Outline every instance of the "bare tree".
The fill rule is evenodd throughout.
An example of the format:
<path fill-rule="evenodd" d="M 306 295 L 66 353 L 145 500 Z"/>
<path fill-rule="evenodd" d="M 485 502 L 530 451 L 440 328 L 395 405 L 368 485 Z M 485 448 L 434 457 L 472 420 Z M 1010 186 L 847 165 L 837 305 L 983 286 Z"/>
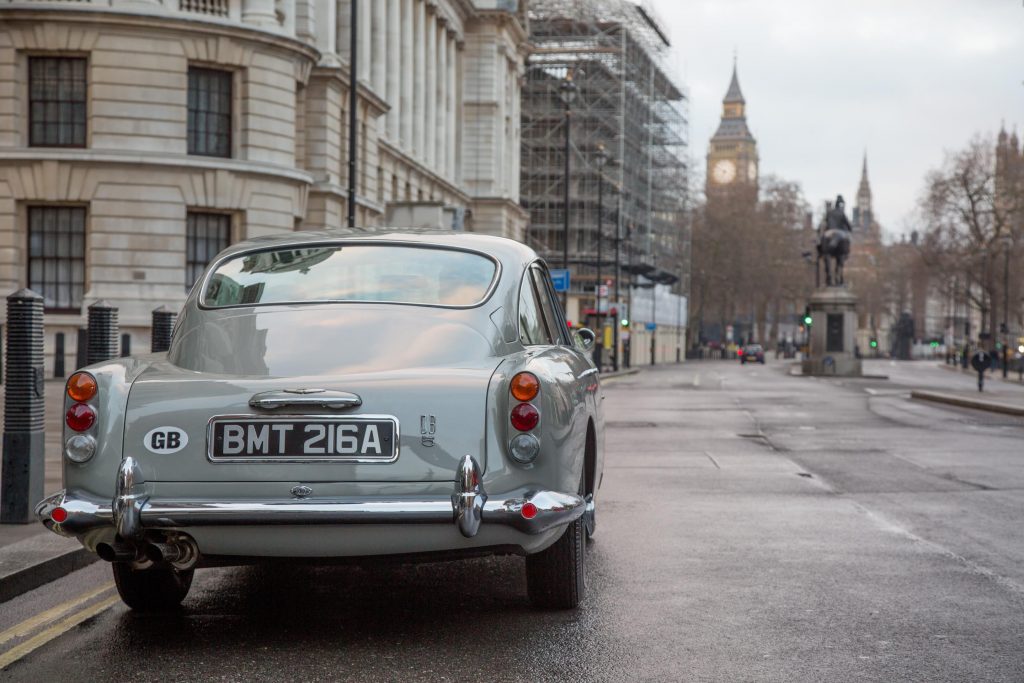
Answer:
<path fill-rule="evenodd" d="M 992 330 L 996 312 L 1010 292 L 1004 291 L 1003 278 L 1005 251 L 1018 254 L 1021 240 L 1020 217 L 1022 198 L 1019 189 L 1002 185 L 997 177 L 995 143 L 989 138 L 977 136 L 963 149 L 948 154 L 942 166 L 927 175 L 925 191 L 920 201 L 920 209 L 925 228 L 921 255 L 940 291 L 950 293 L 957 282 L 970 304 L 981 312 L 982 331 Z"/>

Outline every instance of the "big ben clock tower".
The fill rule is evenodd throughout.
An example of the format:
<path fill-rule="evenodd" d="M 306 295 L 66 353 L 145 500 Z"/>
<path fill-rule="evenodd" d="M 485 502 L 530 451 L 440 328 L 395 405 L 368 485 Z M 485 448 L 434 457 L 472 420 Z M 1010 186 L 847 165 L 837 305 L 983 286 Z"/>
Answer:
<path fill-rule="evenodd" d="M 747 126 L 745 114 L 745 100 L 740 89 L 735 62 L 730 85 L 723 101 L 723 112 L 720 124 L 710 143 L 707 158 L 707 174 L 706 195 L 711 196 L 721 194 L 727 190 L 742 189 L 749 190 L 752 197 L 756 198 L 758 171 L 758 159 L 755 140 Z"/>

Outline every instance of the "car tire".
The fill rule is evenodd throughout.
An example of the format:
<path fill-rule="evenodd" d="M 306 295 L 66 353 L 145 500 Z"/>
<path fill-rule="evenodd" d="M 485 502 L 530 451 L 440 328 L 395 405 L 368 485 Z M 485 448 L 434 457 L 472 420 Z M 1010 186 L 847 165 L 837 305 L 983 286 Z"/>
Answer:
<path fill-rule="evenodd" d="M 167 565 L 154 565 L 145 569 L 134 569 L 130 563 L 114 562 L 112 566 L 115 583 L 119 594 L 124 603 L 134 610 L 142 612 L 161 612 L 176 609 L 188 594 L 193 578 L 194 570 L 177 570 Z"/>
<path fill-rule="evenodd" d="M 541 552 L 526 556 L 527 589 L 530 600 L 534 607 L 541 609 L 564 610 L 577 608 L 584 598 L 586 586 L 586 561 L 587 537 L 584 520 L 582 516 L 567 526 L 561 537 L 551 546 Z"/>

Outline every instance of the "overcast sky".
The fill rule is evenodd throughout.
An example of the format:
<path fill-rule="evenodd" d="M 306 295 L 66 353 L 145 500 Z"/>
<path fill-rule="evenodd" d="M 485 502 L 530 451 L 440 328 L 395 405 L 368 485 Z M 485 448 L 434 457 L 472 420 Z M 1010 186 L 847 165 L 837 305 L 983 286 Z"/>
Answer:
<path fill-rule="evenodd" d="M 943 151 L 963 147 L 976 132 L 995 134 L 1003 120 L 1024 138 L 1024 0 L 651 0 L 669 28 L 680 78 L 689 89 L 691 155 L 696 159 L 702 184 L 709 137 L 717 127 L 732 68 L 733 50 L 737 50 L 740 83 L 747 103 L 748 123 L 758 143 L 761 173 L 798 181 L 817 212 L 825 199 L 842 193 L 851 209 L 859 180 L 862 155 L 866 147 L 875 212 L 887 234 L 894 235 L 912 229 L 912 214 L 927 171 L 942 163 Z"/>

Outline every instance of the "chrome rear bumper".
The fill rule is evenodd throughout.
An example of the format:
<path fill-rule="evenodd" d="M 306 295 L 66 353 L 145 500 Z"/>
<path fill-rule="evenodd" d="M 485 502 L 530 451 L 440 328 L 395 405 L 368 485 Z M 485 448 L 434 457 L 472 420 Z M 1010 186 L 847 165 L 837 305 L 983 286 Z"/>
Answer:
<path fill-rule="evenodd" d="M 114 500 L 105 500 L 75 489 L 63 490 L 46 498 L 36 506 L 36 514 L 45 526 L 56 533 L 67 536 L 80 536 L 101 527 L 113 527 L 123 540 L 142 540 L 146 529 L 175 529 L 204 526 L 318 525 L 373 524 L 454 524 L 465 537 L 476 536 L 481 523 L 506 525 L 528 534 L 537 534 L 570 523 L 585 513 L 586 503 L 581 496 L 552 491 L 525 489 L 492 496 L 484 492 L 480 467 L 468 454 L 462 460 L 456 474 L 455 489 L 450 497 L 370 497 L 331 499 L 242 500 L 230 502 L 194 499 L 178 500 L 157 500 L 150 497 L 139 466 L 131 457 L 125 458 L 119 469 Z M 61 523 L 53 519 L 58 509 L 66 515 Z"/>

